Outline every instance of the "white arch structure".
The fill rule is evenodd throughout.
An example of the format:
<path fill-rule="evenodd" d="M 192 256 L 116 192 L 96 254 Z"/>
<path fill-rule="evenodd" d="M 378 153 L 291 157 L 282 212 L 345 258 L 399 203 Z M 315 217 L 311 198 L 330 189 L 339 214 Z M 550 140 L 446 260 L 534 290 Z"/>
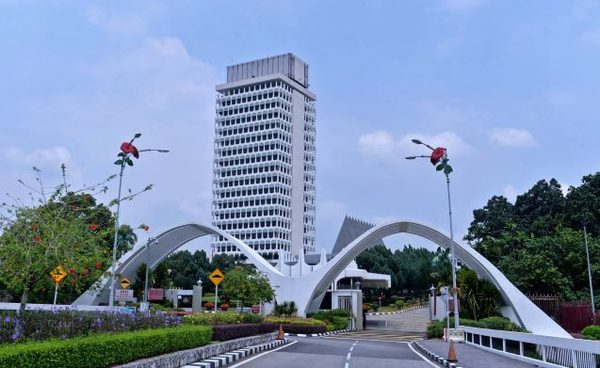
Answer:
<path fill-rule="evenodd" d="M 420 236 L 444 248 L 449 248 L 450 240 L 448 236 L 433 228 L 412 221 L 396 221 L 371 228 L 348 245 L 327 263 L 323 255 L 320 263 L 312 267 L 305 264 L 302 253 L 297 264 L 288 268 L 293 276 L 286 275 L 274 267 L 248 245 L 227 233 L 211 226 L 198 224 L 188 224 L 176 227 L 157 236 L 155 241 L 149 245 L 147 255 L 145 246 L 138 247 L 121 258 L 117 272 L 129 278 L 134 277 L 137 269 L 141 263 L 146 263 L 146 256 L 151 269 L 155 268 L 162 260 L 188 242 L 199 237 L 210 235 L 220 235 L 237 247 L 259 271 L 264 272 L 269 278 L 276 291 L 277 302 L 295 301 L 300 315 L 317 310 L 327 290 L 334 280 L 346 267 L 355 258 L 377 240 L 394 234 L 405 233 Z M 508 306 L 502 313 L 535 334 L 571 338 L 569 334 L 534 304 L 522 293 L 494 266 L 480 254 L 469 246 L 454 241 L 456 257 L 483 278 L 493 283 Z M 99 281 L 95 290 L 88 290 L 77 299 L 73 304 L 95 305 L 108 300 L 108 286 L 109 278 L 105 277 Z"/>

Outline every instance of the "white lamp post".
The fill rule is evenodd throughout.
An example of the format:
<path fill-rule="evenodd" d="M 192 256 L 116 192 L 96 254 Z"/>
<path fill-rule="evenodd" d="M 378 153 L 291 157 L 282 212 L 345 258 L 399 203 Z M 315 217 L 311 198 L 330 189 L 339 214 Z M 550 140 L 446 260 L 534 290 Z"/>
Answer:
<path fill-rule="evenodd" d="M 112 310 L 114 306 L 114 297 L 115 292 L 114 288 L 115 284 L 118 240 L 119 218 L 122 187 L 123 173 L 126 165 L 133 166 L 133 162 L 130 158 L 131 154 L 138 159 L 140 152 L 149 152 L 154 151 L 162 153 L 166 153 L 170 150 L 162 149 L 145 149 L 139 150 L 132 144 L 137 138 L 141 137 L 141 133 L 136 133 L 133 138 L 129 143 L 125 142 L 121 145 L 121 151 L 118 155 L 119 159 L 114 163 L 120 166 L 118 194 L 117 201 L 117 207 L 115 215 L 115 227 L 113 248 L 113 252 L 109 290 L 109 306 Z"/>

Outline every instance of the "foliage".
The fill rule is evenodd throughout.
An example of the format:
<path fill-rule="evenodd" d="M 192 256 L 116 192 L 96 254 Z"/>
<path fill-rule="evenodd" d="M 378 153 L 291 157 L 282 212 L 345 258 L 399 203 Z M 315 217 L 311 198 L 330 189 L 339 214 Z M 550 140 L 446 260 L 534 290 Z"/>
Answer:
<path fill-rule="evenodd" d="M 590 257 L 594 284 L 600 283 L 600 248 L 598 240 L 600 233 L 600 172 L 583 177 L 581 186 L 569 188 L 568 194 L 564 196 L 560 185 L 555 179 L 538 181 L 532 188 L 517 197 L 513 205 L 505 197 L 493 196 L 483 208 L 474 210 L 474 216 L 465 239 L 479 252 L 496 266 L 524 293 L 538 293 L 559 294 L 563 300 L 575 300 L 589 297 L 589 286 L 583 229 L 583 225 L 587 226 Z"/>
<path fill-rule="evenodd" d="M 457 279 L 460 290 L 459 297 L 465 315 L 470 315 L 475 320 L 495 315 L 497 314 L 497 305 L 499 298 L 499 294 L 494 285 L 487 281 L 479 278 L 475 272 L 469 269 L 464 268 L 457 273 Z"/>
<path fill-rule="evenodd" d="M 402 250 L 397 250 L 393 253 L 383 245 L 376 245 L 361 253 L 356 259 L 357 266 L 370 272 L 386 274 L 391 276 L 392 285 L 391 289 L 363 289 L 367 301 L 373 300 L 379 295 L 384 294 L 384 302 L 394 294 L 406 292 L 419 295 L 427 292 L 431 284 L 446 283 L 451 280 L 451 266 L 447 252 L 440 248 L 436 253 L 423 248 L 415 248 L 410 245 L 405 246 Z"/>
<path fill-rule="evenodd" d="M 70 309 L 62 310 L 55 309 L 51 311 L 37 310 L 29 310 L 16 317 L 15 313 L 5 312 L 0 315 L 0 344 L 15 342 L 40 341 L 56 338 L 63 339 L 102 333 L 109 333 L 131 331 L 146 329 L 179 326 L 182 317 L 157 312 L 135 313 L 101 312 L 87 312 Z"/>
<path fill-rule="evenodd" d="M 398 309 L 402 309 L 406 307 L 406 302 L 402 300 L 397 300 L 395 303 L 396 308 Z"/>
<path fill-rule="evenodd" d="M 204 304 L 205 309 L 210 310 L 210 309 L 214 309 L 215 305 L 213 302 L 209 301 Z"/>
<path fill-rule="evenodd" d="M 120 256 L 122 256 L 126 253 L 132 249 L 138 240 L 138 238 L 131 226 L 127 225 L 120 225 L 117 232 L 117 251 Z"/>
<path fill-rule="evenodd" d="M 184 316 L 182 322 L 185 324 L 193 324 L 211 326 L 225 324 L 238 324 L 259 323 L 265 321 L 264 317 L 258 314 L 238 313 L 203 313 Z"/>
<path fill-rule="evenodd" d="M 163 328 L 159 329 L 91 336 L 64 340 L 7 345 L 0 347 L 0 366 L 5 367 L 38 368 L 55 368 L 60 361 L 60 366 L 84 368 L 96 368 L 107 367 L 130 362 L 136 360 L 180 350 L 188 349 L 205 345 L 211 341 L 211 332 L 210 328 L 199 326 L 184 326 L 176 328 Z"/>
<path fill-rule="evenodd" d="M 433 321 L 427 326 L 426 331 L 426 335 L 428 339 L 437 338 L 442 338 L 443 336 L 443 329 L 447 326 L 440 321 Z"/>
<path fill-rule="evenodd" d="M 223 311 L 227 311 L 229 308 L 230 307 L 229 304 L 225 303 L 224 303 L 220 305 L 220 307 Z"/>
<path fill-rule="evenodd" d="M 315 334 L 327 332 L 328 330 L 327 326 L 321 325 L 309 325 L 287 324 L 283 324 L 282 326 L 284 333 L 303 334 Z"/>
<path fill-rule="evenodd" d="M 213 257 L 212 262 L 210 262 L 205 251 L 197 251 L 192 254 L 187 250 L 174 253 L 168 257 L 161 264 L 165 264 L 165 269 L 171 269 L 170 279 L 175 287 L 186 289 L 190 289 L 197 284 L 199 279 L 202 280 L 204 293 L 214 293 L 215 287 L 208 277 L 217 267 L 225 274 L 236 266 L 236 259 L 224 253 L 218 254 Z"/>
<path fill-rule="evenodd" d="M 294 301 L 290 302 L 286 301 L 284 302 L 276 305 L 273 312 L 273 315 L 280 317 L 281 316 L 295 316 L 297 312 L 297 308 Z"/>
<path fill-rule="evenodd" d="M 63 164 L 62 168 L 63 182 L 49 191 L 43 184 L 40 170 L 33 168 L 37 175 L 38 189 L 19 181 L 30 190 L 31 206 L 14 197 L 14 204 L 0 204 L 0 250 L 0 279 L 13 294 L 21 295 L 21 311 L 24 311 L 30 294 L 37 294 L 38 299 L 47 300 L 51 298 L 47 291 L 52 288 L 49 275 L 50 271 L 61 265 L 69 275 L 62 281 L 72 292 L 65 298 L 64 293 L 59 300 L 65 302 L 73 300 L 83 289 L 87 289 L 101 274 L 103 265 L 107 264 L 110 257 L 109 246 L 112 236 L 114 221 L 108 209 L 101 205 L 96 205 L 95 198 L 87 192 L 106 191 L 106 186 L 99 190 L 95 187 L 89 187 L 73 192 L 66 181 L 66 170 Z"/>
<path fill-rule="evenodd" d="M 347 327 L 347 318 L 353 317 L 349 310 L 341 309 L 334 309 L 332 310 L 322 310 L 316 313 L 311 313 L 306 316 L 325 322 L 327 325 L 327 329 L 330 331 L 343 329 Z"/>
<path fill-rule="evenodd" d="M 581 332 L 581 333 L 584 337 L 584 338 L 592 340 L 599 340 L 600 338 L 600 326 L 595 325 L 591 325 L 584 328 Z"/>
<path fill-rule="evenodd" d="M 234 339 L 262 334 L 270 333 L 276 330 L 277 326 L 272 323 L 255 323 L 253 324 L 242 324 L 220 325 L 216 325 L 212 327 L 213 331 L 213 339 L 219 341 L 226 341 Z"/>
<path fill-rule="evenodd" d="M 240 300 L 242 304 L 246 303 L 269 302 L 274 299 L 274 291 L 269 282 L 267 276 L 253 269 L 247 269 L 239 266 L 226 273 L 222 282 L 222 291 L 228 298 Z"/>
<path fill-rule="evenodd" d="M 265 322 L 270 322 L 278 324 L 291 325 L 295 325 L 310 326 L 314 325 L 319 326 L 324 326 L 327 324 L 323 321 L 321 321 L 314 318 L 289 317 L 278 317 L 270 316 L 265 318 Z"/>
<path fill-rule="evenodd" d="M 459 325 L 464 326 L 500 330 L 520 332 L 527 332 L 525 329 L 515 324 L 515 323 L 504 317 L 498 316 L 485 318 L 478 321 L 462 318 L 460 318 Z M 443 337 L 443 330 L 447 325 L 447 321 L 445 317 L 442 321 L 433 321 L 427 328 L 426 332 L 427 338 L 439 338 Z M 451 321 L 450 326 L 453 327 L 453 321 Z"/>

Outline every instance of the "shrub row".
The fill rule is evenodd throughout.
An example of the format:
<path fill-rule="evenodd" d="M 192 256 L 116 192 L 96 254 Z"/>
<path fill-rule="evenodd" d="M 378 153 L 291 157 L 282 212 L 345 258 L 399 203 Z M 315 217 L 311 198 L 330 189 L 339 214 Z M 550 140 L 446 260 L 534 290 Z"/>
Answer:
<path fill-rule="evenodd" d="M 219 341 L 226 341 L 238 338 L 263 334 L 270 333 L 276 330 L 277 325 L 273 323 L 256 323 L 252 324 L 241 324 L 219 325 L 212 326 L 213 332 L 213 339 Z"/>
<path fill-rule="evenodd" d="M 269 322 L 278 324 L 289 325 L 295 325 L 314 326 L 312 325 L 321 326 L 326 326 L 326 323 L 323 321 L 317 320 L 313 318 L 289 317 L 285 318 L 286 317 L 270 317 L 265 317 L 265 322 Z"/>
<path fill-rule="evenodd" d="M 187 315 L 183 317 L 183 323 L 188 324 L 202 325 L 209 326 L 231 324 L 239 324 L 260 323 L 264 321 L 264 317 L 260 315 L 247 313 L 204 313 L 200 314 Z"/>
<path fill-rule="evenodd" d="M 0 367 L 43 368 L 67 367 L 90 368 L 101 368 L 167 353 L 207 345 L 211 339 L 211 329 L 203 326 L 183 326 L 176 328 L 166 328 L 140 331 L 98 335 L 71 339 L 8 345 L 0 347 Z"/>
<path fill-rule="evenodd" d="M 24 312 L 22 316 L 17 317 L 13 312 L 1 312 L 0 317 L 0 343 L 36 341 L 48 340 L 54 338 L 65 339 L 99 333 L 108 333 L 132 331 L 152 328 L 175 327 L 180 324 L 181 317 L 157 312 L 135 313 L 126 313 L 103 311 L 78 311 L 73 309 L 61 310 L 56 309 L 51 311 L 39 310 L 29 310 Z"/>
<path fill-rule="evenodd" d="M 459 324 L 462 326 L 476 327 L 481 328 L 510 331 L 523 332 L 528 332 L 525 329 L 517 325 L 505 317 L 494 316 L 475 321 L 473 320 L 460 318 Z M 426 334 L 428 338 L 439 338 L 443 337 L 443 329 L 447 326 L 445 317 L 442 321 L 434 321 L 427 327 Z M 453 325 L 453 320 L 451 320 L 451 328 Z"/>
<path fill-rule="evenodd" d="M 335 309 L 331 310 L 323 310 L 316 313 L 312 313 L 307 315 L 318 320 L 325 322 L 329 331 L 343 329 L 347 327 L 347 318 L 350 318 L 352 315 L 350 311 L 342 309 Z"/>
<path fill-rule="evenodd" d="M 283 330 L 285 333 L 302 334 L 315 334 L 327 332 L 328 328 L 324 325 L 303 325 L 293 324 L 291 325 L 283 324 Z"/>

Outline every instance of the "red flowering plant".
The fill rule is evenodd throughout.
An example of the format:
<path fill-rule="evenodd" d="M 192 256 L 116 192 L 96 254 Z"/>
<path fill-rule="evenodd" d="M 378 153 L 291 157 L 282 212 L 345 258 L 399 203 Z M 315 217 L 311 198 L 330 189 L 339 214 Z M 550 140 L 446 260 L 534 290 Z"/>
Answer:
<path fill-rule="evenodd" d="M 137 160 L 139 157 L 139 151 L 133 144 L 135 139 L 142 135 L 138 132 L 130 142 L 123 142 L 120 147 L 121 152 L 118 153 L 118 160 L 115 161 L 114 164 L 119 166 L 123 169 L 125 165 L 133 166 L 133 161 L 129 158 L 132 154 Z"/>

